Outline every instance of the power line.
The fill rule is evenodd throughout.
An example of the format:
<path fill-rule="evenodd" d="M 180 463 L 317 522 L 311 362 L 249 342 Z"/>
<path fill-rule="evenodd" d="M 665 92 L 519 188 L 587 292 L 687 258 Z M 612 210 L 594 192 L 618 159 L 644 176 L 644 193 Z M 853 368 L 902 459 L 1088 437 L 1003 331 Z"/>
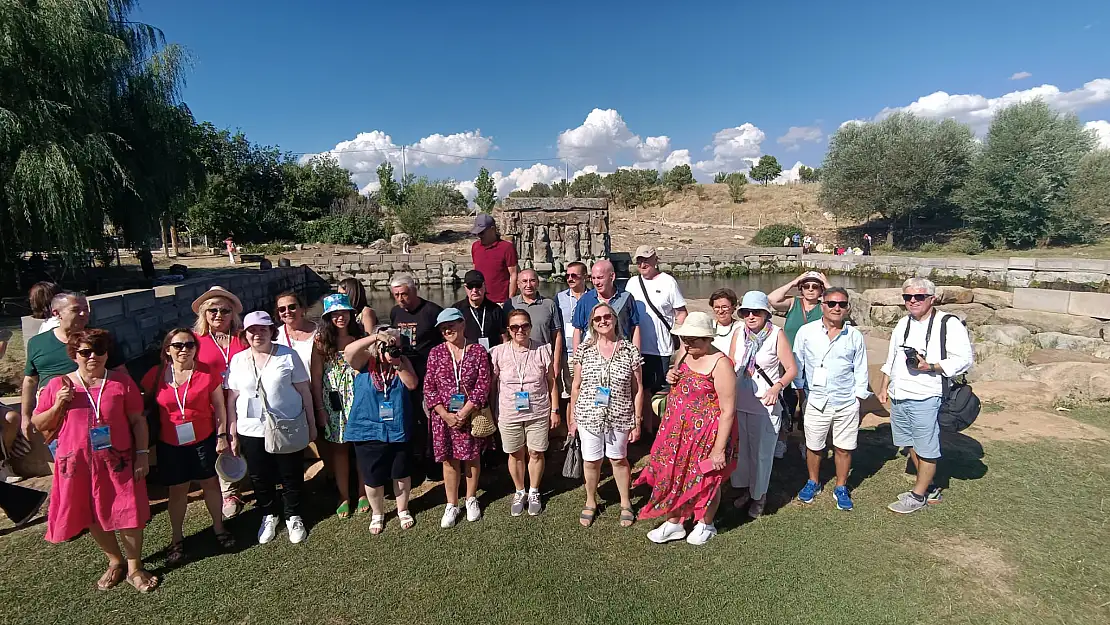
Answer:
<path fill-rule="evenodd" d="M 414 152 L 448 158 L 452 158 L 464 160 L 478 160 L 500 162 L 562 162 L 568 159 L 556 157 L 550 157 L 518 159 L 472 156 L 456 154 L 442 153 L 418 149 L 406 146 L 397 146 L 388 148 L 369 148 L 354 150 L 329 150 L 322 152 L 290 152 L 296 156 L 327 154 L 350 154 L 384 152 L 400 152 L 403 147 L 406 152 Z"/>

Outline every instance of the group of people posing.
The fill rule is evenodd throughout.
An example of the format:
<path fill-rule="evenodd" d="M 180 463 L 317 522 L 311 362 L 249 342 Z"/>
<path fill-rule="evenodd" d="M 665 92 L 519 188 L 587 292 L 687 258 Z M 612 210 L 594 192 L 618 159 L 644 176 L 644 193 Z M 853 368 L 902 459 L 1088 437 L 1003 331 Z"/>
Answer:
<path fill-rule="evenodd" d="M 633 256 L 638 275 L 620 289 L 611 262 L 571 263 L 565 269 L 566 288 L 547 298 L 533 269 L 517 270 L 492 224 L 476 223 L 476 269 L 464 275 L 466 298 L 445 309 L 421 297 L 413 276 L 400 272 L 389 281 L 394 304 L 386 320 L 378 318 L 358 280 L 346 279 L 325 299 L 319 321 L 307 320 L 305 303 L 295 292 L 278 295 L 272 311 L 245 312 L 238 297 L 217 285 L 194 301 L 195 325 L 171 330 L 162 340 L 159 363 L 136 384 L 121 366 L 108 332 L 88 328 L 88 303 L 79 294 L 59 292 L 51 302 L 53 326 L 29 341 L 22 413 L 27 436 L 35 429 L 51 442 L 56 466 L 46 539 L 60 543 L 88 530 L 110 561 L 97 586 L 105 590 L 126 580 L 143 592 L 159 583 L 141 564 L 143 529 L 150 516 L 146 482 L 153 450 L 160 479 L 169 487 L 170 564 L 187 559 L 182 530 L 188 493 L 195 482 L 202 488 L 216 540 L 227 549 L 235 543 L 224 522 L 240 512 L 247 479 L 261 512 L 258 543 L 272 542 L 283 519 L 291 543 L 308 538 L 303 516 L 304 449 L 313 439 L 338 490 L 337 517 L 369 512 L 371 535 L 387 527 L 386 489 L 392 490 L 399 527 L 405 531 L 417 522 L 409 507 L 413 475 L 441 471 L 447 501 L 440 527 L 482 519 L 478 495 L 483 453 L 497 448 L 506 455 L 514 490 L 506 512 L 514 516 L 543 514 L 541 488 L 551 431 L 564 425 L 581 453 L 586 496 L 578 521 L 589 528 L 602 512 L 597 492 L 606 458 L 619 494 L 618 523 L 627 528 L 640 519 L 664 519 L 647 536 L 657 544 L 682 539 L 697 546 L 711 539 L 725 479 L 738 494 L 732 503 L 754 518 L 763 514 L 774 458 L 784 455 L 791 416 L 802 423 L 808 478 L 796 498 L 813 504 L 823 490 L 818 471 L 831 441 L 836 471 L 833 499 L 840 510 L 854 509 L 847 480 L 859 430 L 860 401 L 870 396 L 864 338 L 850 323 L 849 294 L 818 273 L 808 272 L 769 294 L 718 289 L 708 298 L 712 313 L 689 312 L 674 277 L 660 271 L 655 249 L 642 245 Z M 907 314 L 894 331 L 877 394 L 884 403 L 890 397 L 893 444 L 906 448 L 917 469 L 916 485 L 888 507 L 909 514 L 941 500 L 932 480 L 941 455 L 938 420 L 942 381 L 966 372 L 974 359 L 966 330 L 935 312 L 935 285 L 915 277 L 903 285 Z M 634 480 L 627 449 L 639 440 L 652 441 L 647 464 Z M 245 459 L 247 478 L 237 483 L 216 474 L 223 457 Z M 646 505 L 634 511 L 630 491 L 641 484 L 651 490 Z M 786 314 L 782 329 L 771 322 L 775 312 Z M 493 268 L 477 259 L 482 252 L 496 259 Z"/>

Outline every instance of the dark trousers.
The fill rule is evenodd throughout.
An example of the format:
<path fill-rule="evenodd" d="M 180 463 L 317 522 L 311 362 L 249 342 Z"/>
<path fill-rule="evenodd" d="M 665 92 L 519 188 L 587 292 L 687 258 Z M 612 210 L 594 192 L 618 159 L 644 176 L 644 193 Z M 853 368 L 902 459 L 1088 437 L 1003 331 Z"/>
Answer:
<path fill-rule="evenodd" d="M 250 478 L 254 486 L 256 505 L 266 514 L 279 515 L 280 510 L 276 498 L 276 486 L 280 483 L 283 489 L 283 508 L 285 520 L 300 515 L 300 500 L 304 482 L 303 451 L 286 454 L 271 454 L 265 450 L 265 441 L 263 437 L 240 436 L 240 447 L 247 461 Z"/>

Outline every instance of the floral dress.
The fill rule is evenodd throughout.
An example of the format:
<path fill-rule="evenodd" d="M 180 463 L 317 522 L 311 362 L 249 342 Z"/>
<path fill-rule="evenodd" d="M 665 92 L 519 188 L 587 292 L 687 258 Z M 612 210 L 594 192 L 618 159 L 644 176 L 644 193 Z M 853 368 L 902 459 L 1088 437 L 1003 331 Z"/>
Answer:
<path fill-rule="evenodd" d="M 354 397 L 354 380 L 357 373 L 345 360 L 340 352 L 327 361 L 324 366 L 322 385 L 324 406 L 329 418 L 324 429 L 324 439 L 333 443 L 342 443 L 346 442 L 344 435 Z M 333 392 L 337 392 L 340 397 L 340 408 L 336 411 L 330 399 Z"/>
<path fill-rule="evenodd" d="M 725 467 L 708 475 L 702 474 L 697 468 L 698 463 L 708 458 L 716 441 L 721 411 L 712 376 L 692 371 L 684 362 L 679 369 L 680 380 L 672 388 L 669 394 L 659 433 L 652 447 L 649 464 L 641 473 L 634 485 L 648 484 L 652 489 L 649 501 L 639 513 L 640 518 L 665 517 L 695 518 L 700 519 L 725 479 L 736 468 L 737 431 L 734 427 L 725 448 Z"/>
<path fill-rule="evenodd" d="M 477 461 L 490 444 L 490 437 L 478 438 L 471 435 L 469 424 L 459 429 L 451 428 L 433 409 L 439 404 L 449 409 L 452 395 L 461 393 L 480 410 L 487 405 L 491 386 L 491 367 L 489 354 L 478 344 L 468 344 L 457 367 L 447 344 L 441 344 L 434 347 L 429 354 L 424 382 L 424 397 L 428 410 L 433 455 L 436 463 L 448 460 Z"/>

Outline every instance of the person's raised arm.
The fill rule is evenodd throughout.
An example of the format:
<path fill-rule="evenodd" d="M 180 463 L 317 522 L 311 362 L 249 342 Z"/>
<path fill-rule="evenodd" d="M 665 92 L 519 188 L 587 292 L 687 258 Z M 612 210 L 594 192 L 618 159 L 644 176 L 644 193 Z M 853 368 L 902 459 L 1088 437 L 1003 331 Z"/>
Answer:
<path fill-rule="evenodd" d="M 365 306 L 361 314 L 361 322 L 364 330 L 367 335 L 373 334 L 379 323 L 377 316 L 372 307 Z"/>
<path fill-rule="evenodd" d="M 781 312 L 785 312 L 789 310 L 793 299 L 789 296 L 789 292 L 796 287 L 801 279 L 805 274 L 803 273 L 788 283 L 774 290 L 768 294 L 769 301 L 772 307 Z"/>
<path fill-rule="evenodd" d="M 377 334 L 371 334 L 367 336 L 349 343 L 343 351 L 343 357 L 350 367 L 356 371 L 361 371 L 366 365 L 370 358 L 368 348 L 381 339 L 381 336 Z"/>

